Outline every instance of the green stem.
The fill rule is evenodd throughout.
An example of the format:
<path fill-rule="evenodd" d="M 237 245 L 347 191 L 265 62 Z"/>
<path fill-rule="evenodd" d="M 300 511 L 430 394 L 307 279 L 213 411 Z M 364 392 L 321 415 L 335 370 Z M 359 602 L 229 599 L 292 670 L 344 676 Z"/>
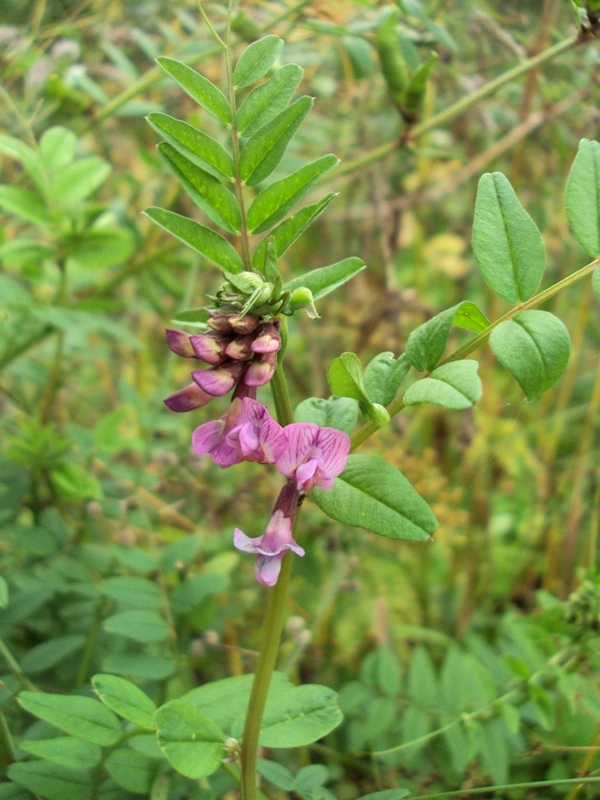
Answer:
<path fill-rule="evenodd" d="M 37 688 L 25 675 L 19 664 L 14 657 L 2 639 L 0 639 L 0 655 L 2 655 L 6 663 L 12 672 L 18 679 L 23 686 L 32 691 L 37 691 Z"/>
<path fill-rule="evenodd" d="M 249 241 L 242 181 L 239 174 L 239 162 L 240 156 L 239 137 L 236 125 L 236 103 L 233 74 L 231 39 L 231 17 L 233 0 L 230 0 L 228 6 L 226 37 L 226 58 L 229 95 L 232 117 L 231 129 L 232 133 L 232 154 L 233 158 L 235 191 L 241 214 L 241 226 L 240 233 L 243 262 L 247 271 L 251 271 L 251 263 Z"/>
<path fill-rule="evenodd" d="M 434 800 L 435 798 L 456 797 L 488 793 L 496 793 L 502 791 L 509 791 L 515 789 L 540 788 L 546 788 L 559 785 L 580 785 L 598 783 L 600 782 L 600 777 L 581 777 L 583 778 L 562 779 L 543 781 L 526 782 L 456 790 L 452 791 L 439 793 L 435 792 L 431 794 L 415 796 L 410 800 Z"/>
<path fill-rule="evenodd" d="M 76 687 L 82 687 L 87 681 L 94 648 L 103 620 L 106 603 L 106 599 L 102 598 L 97 604 L 93 621 L 88 633 L 84 650 L 79 667 L 76 680 Z"/>
<path fill-rule="evenodd" d="M 547 678 L 554 679 L 552 671 L 558 667 L 568 668 L 573 665 L 574 654 L 571 647 L 566 647 L 548 660 L 546 664 L 518 686 L 512 689 L 493 701 L 469 713 L 465 713 L 443 726 L 425 735 L 397 746 L 381 751 L 375 751 L 370 754 L 377 757 L 397 753 L 414 746 L 426 743 L 453 728 L 454 726 L 464 724 L 470 721 L 490 719 L 498 715 L 503 704 L 510 703 L 521 705 L 527 701 L 529 697 L 527 686 L 547 684 Z"/>
<path fill-rule="evenodd" d="M 283 557 L 281 570 L 277 583 L 269 590 L 266 614 L 262 628 L 261 646 L 247 711 L 240 755 L 242 800 L 256 800 L 256 759 L 258 750 L 261 724 L 272 674 L 274 669 L 278 653 L 285 614 L 288 589 L 293 560 L 293 554 L 289 552 Z M 287 384 L 281 363 L 279 363 L 271 383 L 279 423 L 285 426 L 294 421 Z M 297 513 L 294 525 L 294 531 L 298 520 Z"/>
<path fill-rule="evenodd" d="M 91 800 L 97 800 L 98 790 L 98 785 L 107 760 L 112 753 L 116 750 L 124 743 L 130 739 L 141 735 L 156 734 L 155 730 L 141 728 L 137 727 L 122 734 L 115 743 L 106 748 L 103 752 L 100 760 L 94 770 L 92 777 L 92 785 L 90 793 Z"/>
<path fill-rule="evenodd" d="M 9 350 L 0 358 L 0 370 L 16 358 L 23 354 L 32 347 L 40 343 L 52 333 L 56 330 L 53 326 L 47 325 L 42 330 L 31 335 L 30 337 L 19 343 L 13 348 Z"/>
<path fill-rule="evenodd" d="M 464 358 L 486 342 L 493 330 L 503 322 L 511 319 L 519 313 L 539 306 L 569 286 L 583 279 L 600 267 L 600 257 L 526 301 L 516 306 L 492 323 L 485 329 L 441 361 L 438 366 Z M 373 423 L 366 423 L 351 438 L 351 450 L 355 449 L 380 428 Z M 391 418 L 404 408 L 403 396 L 401 396 L 392 401 L 387 407 Z"/>
<path fill-rule="evenodd" d="M 241 778 L 242 800 L 256 800 L 256 758 L 258 750 L 261 724 L 272 674 L 275 666 L 284 621 L 289 580 L 293 561 L 293 554 L 289 552 L 283 558 L 279 580 L 269 592 L 266 615 L 264 620 L 261 646 L 247 712 L 241 748 Z"/>
<path fill-rule="evenodd" d="M 444 126 L 467 111 L 475 105 L 493 94 L 503 86 L 542 66 L 559 55 L 571 49 L 584 41 L 579 33 L 574 35 L 558 43 L 507 71 L 423 122 L 409 129 L 408 138 L 413 141 L 433 129 Z M 357 158 L 346 162 L 330 173 L 329 177 L 336 178 L 358 171 L 364 167 L 382 160 L 395 151 L 405 142 L 405 137 L 384 144 Z"/>
<path fill-rule="evenodd" d="M 202 6 L 200 0 L 196 0 L 196 4 L 205 23 L 209 29 L 211 33 L 216 40 L 223 49 L 227 49 L 227 45 L 223 41 L 211 23 Z"/>
<path fill-rule="evenodd" d="M 16 760 L 15 757 L 14 747 L 11 735 L 4 713 L 0 711 L 0 769 L 5 775 L 8 766 Z"/>

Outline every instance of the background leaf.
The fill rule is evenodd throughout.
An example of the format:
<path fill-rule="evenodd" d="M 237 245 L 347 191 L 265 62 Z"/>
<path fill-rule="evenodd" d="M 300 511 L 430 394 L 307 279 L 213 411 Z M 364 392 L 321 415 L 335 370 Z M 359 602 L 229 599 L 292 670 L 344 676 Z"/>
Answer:
<path fill-rule="evenodd" d="M 299 422 L 305 422 L 315 424 L 321 427 L 331 427 L 345 432 L 351 435 L 356 425 L 358 413 L 358 402 L 353 398 L 332 396 L 326 400 L 319 398 L 309 398 L 299 403 L 294 412 L 294 421 Z"/>

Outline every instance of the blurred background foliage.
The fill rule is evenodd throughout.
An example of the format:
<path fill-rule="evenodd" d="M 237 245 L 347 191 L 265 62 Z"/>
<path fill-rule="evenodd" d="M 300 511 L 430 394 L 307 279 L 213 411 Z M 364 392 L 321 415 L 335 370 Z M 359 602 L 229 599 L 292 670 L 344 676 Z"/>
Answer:
<path fill-rule="evenodd" d="M 262 594 L 252 578 L 252 564 L 231 548 L 235 525 L 256 536 L 263 530 L 280 481 L 251 463 L 226 471 L 190 453 L 190 433 L 226 400 L 184 416 L 168 412 L 161 399 L 186 382 L 188 368 L 165 347 L 163 329 L 179 309 L 199 306 L 220 281 L 215 271 L 140 215 L 149 204 L 197 214 L 159 159 L 145 114 L 160 109 L 191 120 L 218 138 L 222 132 L 153 63 L 160 53 L 186 60 L 221 85 L 225 67 L 192 1 L 132 2 L 125 0 L 4 0 L 0 12 L 0 264 L 0 563 L 11 597 L 0 618 L 0 701 L 17 741 L 48 738 L 48 726 L 19 711 L 12 698 L 22 687 L 89 693 L 89 677 L 102 669 L 132 678 L 160 702 L 206 681 L 253 670 L 261 625 Z M 340 692 L 346 722 L 324 742 L 296 753 L 267 753 L 294 772 L 316 761 L 328 764 L 327 778 L 294 789 L 299 796 L 347 798 L 400 785 L 419 794 L 497 782 L 569 778 L 594 772 L 600 740 L 598 605 L 595 580 L 599 498 L 600 394 L 598 303 L 588 285 L 576 285 L 547 306 L 564 320 L 574 341 L 569 371 L 557 386 L 532 403 L 483 348 L 478 354 L 485 393 L 472 414 L 422 406 L 405 410 L 364 447 L 385 453 L 432 505 L 441 526 L 431 543 L 392 542 L 332 523 L 308 502 L 301 541 L 308 555 L 296 561 L 281 668 L 297 679 L 328 684 Z M 504 171 L 543 233 L 548 259 L 547 286 L 589 260 L 569 233 L 563 202 L 565 178 L 581 137 L 598 138 L 598 44 L 584 42 L 444 124 L 404 141 L 383 160 L 363 157 L 399 136 L 401 124 L 383 78 L 373 41 L 390 5 L 373 1 L 243 2 L 235 27 L 241 44 L 268 30 L 287 40 L 278 63 L 297 62 L 305 69 L 302 91 L 316 97 L 315 111 L 288 151 L 277 176 L 330 151 L 344 160 L 325 182 L 339 197 L 282 262 L 286 275 L 359 254 L 370 268 L 320 307 L 321 320 L 293 317 L 287 363 L 295 403 L 310 395 L 327 397 L 326 364 L 346 348 L 366 360 L 384 349 L 400 354 L 410 331 L 438 311 L 468 297 L 494 319 L 507 309 L 482 286 L 469 242 L 477 177 L 486 170 Z M 403 56 L 413 70 L 434 51 L 439 55 L 423 106 L 424 120 L 522 61 L 574 33 L 574 16 L 565 0 L 401 0 L 399 21 Z M 149 745 L 150 779 L 133 789 L 113 774 L 103 786 L 107 796 L 191 797 L 190 781 L 157 782 L 166 768 Z M 540 793 L 507 792 L 506 797 L 595 796 L 593 788 L 557 788 Z M 198 797 L 221 797 L 234 785 L 222 769 Z M 263 766 L 268 792 L 275 796 L 283 781 Z M 144 628 L 140 610 L 162 619 L 165 629 Z M 206 11 L 220 25 L 225 6 L 208 1 Z M 408 745 L 378 760 L 364 753 Z M 447 733 L 407 744 L 453 722 Z"/>

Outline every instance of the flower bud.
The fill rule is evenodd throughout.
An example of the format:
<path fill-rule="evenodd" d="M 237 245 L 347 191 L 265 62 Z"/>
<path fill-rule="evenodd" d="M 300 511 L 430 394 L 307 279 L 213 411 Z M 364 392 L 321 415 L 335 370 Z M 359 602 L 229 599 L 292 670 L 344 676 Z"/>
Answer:
<path fill-rule="evenodd" d="M 298 287 L 292 291 L 285 310 L 285 314 L 292 314 L 301 309 L 306 309 L 308 316 L 312 319 L 318 319 L 319 315 L 314 304 L 314 298 L 311 290 L 306 287 Z"/>

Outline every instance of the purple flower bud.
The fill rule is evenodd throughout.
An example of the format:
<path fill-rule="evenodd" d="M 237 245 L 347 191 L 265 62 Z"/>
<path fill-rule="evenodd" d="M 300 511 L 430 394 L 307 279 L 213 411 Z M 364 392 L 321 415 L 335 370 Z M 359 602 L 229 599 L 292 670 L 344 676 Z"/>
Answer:
<path fill-rule="evenodd" d="M 294 540 L 292 534 L 292 528 L 298 505 L 299 497 L 299 492 L 293 484 L 287 483 L 282 489 L 274 508 L 273 513 L 264 535 L 254 538 L 249 537 L 236 527 L 234 534 L 234 546 L 244 552 L 257 554 L 255 565 L 255 578 L 259 583 L 269 586 L 274 586 L 277 582 L 281 568 L 281 563 L 285 553 L 289 550 L 300 556 L 304 556 L 305 552 Z"/>
<path fill-rule="evenodd" d="M 207 394 L 214 396 L 222 396 L 228 393 L 233 387 L 240 376 L 242 371 L 242 366 L 241 362 L 229 361 L 218 367 L 213 367 L 207 370 L 192 372 L 192 378 Z"/>
<path fill-rule="evenodd" d="M 321 428 L 311 423 L 293 423 L 285 427 L 288 445 L 276 463 L 278 470 L 285 476 L 295 481 L 298 490 L 308 493 L 316 486 L 326 490 L 332 488 L 335 479 L 344 469 L 350 449 L 350 438 L 345 432 L 326 427 Z"/>
<path fill-rule="evenodd" d="M 228 357 L 240 361 L 247 360 L 253 356 L 252 345 L 254 338 L 255 337 L 251 334 L 236 336 L 228 345 L 225 352 Z"/>
<path fill-rule="evenodd" d="M 210 318 L 208 322 L 208 325 L 215 330 L 220 332 L 229 333 L 233 331 L 233 327 L 231 323 L 232 315 L 221 312 L 209 311 Z"/>
<path fill-rule="evenodd" d="M 258 387 L 267 384 L 272 378 L 276 368 L 277 362 L 277 352 L 271 353 L 260 353 L 255 356 L 244 377 L 245 385 Z"/>
<path fill-rule="evenodd" d="M 259 328 L 252 344 L 252 350 L 257 353 L 268 353 L 277 352 L 281 347 L 281 337 L 278 324 L 273 323 L 263 323 Z"/>
<path fill-rule="evenodd" d="M 166 341 L 169 348 L 178 355 L 187 358 L 197 358 L 193 347 L 191 343 L 191 337 L 186 333 L 180 330 L 167 328 L 165 332 L 166 336 Z"/>
<path fill-rule="evenodd" d="M 186 412 L 204 406 L 214 398 L 194 382 L 186 387 L 174 393 L 165 399 L 164 402 L 173 412 Z"/>
<path fill-rule="evenodd" d="M 237 333 L 244 334 L 252 333 L 258 326 L 261 318 L 248 314 L 242 317 L 232 316 L 231 319 L 231 323 L 233 328 Z"/>
<path fill-rule="evenodd" d="M 212 333 L 194 335 L 190 337 L 190 342 L 196 357 L 205 362 L 214 365 L 218 364 L 224 360 L 226 348 L 231 341 L 231 336 L 226 335 L 216 332 Z"/>

